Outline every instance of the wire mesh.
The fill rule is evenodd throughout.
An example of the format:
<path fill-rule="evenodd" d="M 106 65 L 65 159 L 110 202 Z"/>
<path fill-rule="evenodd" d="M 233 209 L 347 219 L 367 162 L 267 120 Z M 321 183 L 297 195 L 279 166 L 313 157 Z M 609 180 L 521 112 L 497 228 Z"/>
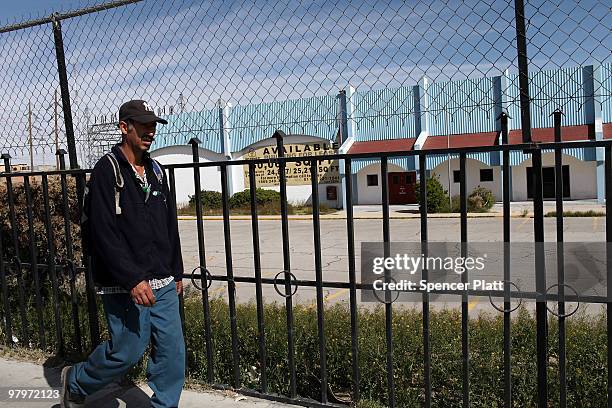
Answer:
<path fill-rule="evenodd" d="M 118 106 L 127 99 L 144 98 L 172 123 L 159 129 L 154 149 L 183 143 L 197 136 L 206 148 L 217 153 L 242 151 L 255 142 L 268 137 L 277 127 L 289 134 L 305 134 L 338 141 L 340 122 L 339 91 L 347 90 L 350 137 L 359 140 L 414 138 L 425 132 L 432 136 L 499 131 L 498 115 L 503 109 L 511 114 L 510 129 L 520 129 L 520 92 L 515 9 L 514 0 L 497 0 L 492 2 L 439 0 L 433 1 L 259 1 L 135 0 L 109 4 L 91 1 L 90 8 L 58 15 L 61 22 L 71 104 L 80 164 L 88 167 L 119 138 L 116 127 Z M 567 114 L 563 125 L 590 125 L 611 120 L 610 7 L 600 0 L 563 2 L 543 1 L 525 4 L 527 50 L 532 127 L 552 127 L 551 112 L 560 107 Z M 0 75 L 5 85 L 0 92 L 2 149 L 26 163 L 31 155 L 35 164 L 54 163 L 53 152 L 67 144 L 61 105 L 53 30 L 49 18 L 0 30 Z M 220 125 L 219 109 L 224 119 Z"/>

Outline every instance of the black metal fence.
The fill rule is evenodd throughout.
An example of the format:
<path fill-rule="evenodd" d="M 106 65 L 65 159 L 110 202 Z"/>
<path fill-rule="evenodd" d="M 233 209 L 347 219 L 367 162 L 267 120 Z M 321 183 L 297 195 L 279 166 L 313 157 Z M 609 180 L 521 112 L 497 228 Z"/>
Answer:
<path fill-rule="evenodd" d="M 520 0 L 502 0 L 486 3 L 474 1 L 372 2 L 254 2 L 123 0 L 106 3 L 90 0 L 90 7 L 6 25 L 0 29 L 0 76 L 4 83 L 0 96 L 3 109 L 0 118 L 1 147 L 16 159 L 33 164 L 55 164 L 54 152 L 62 147 L 68 151 L 71 168 L 91 166 L 107 146 L 117 140 L 116 109 L 129 96 L 146 98 L 176 125 L 164 137 L 171 143 L 186 143 L 189 138 L 214 139 L 220 134 L 216 115 L 205 113 L 228 104 L 239 107 L 232 122 L 224 124 L 227 131 L 235 131 L 235 138 L 251 138 L 259 129 L 276 128 L 298 135 L 306 125 L 331 127 L 326 138 L 339 129 L 338 107 L 324 98 L 352 87 L 357 92 L 346 96 L 355 108 L 352 120 L 363 122 L 369 133 L 379 132 L 373 124 L 418 121 L 427 113 L 437 122 L 467 123 L 478 119 L 495 126 L 495 114 L 486 113 L 503 102 L 507 111 L 516 111 L 511 129 L 521 128 L 528 142 L 531 127 L 543 127 L 533 116 L 559 108 L 567 112 L 571 106 L 578 116 L 590 116 L 593 99 L 597 107 L 608 103 L 612 93 L 608 72 L 597 74 L 610 60 L 610 10 L 607 3 L 599 0 L 526 3 Z M 436 99 L 435 103 L 415 109 L 409 92 L 424 76 L 432 87 L 422 86 L 420 98 Z M 501 96 L 489 92 L 487 78 L 503 76 Z M 594 84 L 583 89 L 583 79 L 592 75 Z M 452 82 L 467 81 L 467 89 Z M 295 101 L 290 109 L 282 103 Z M 213 141 L 206 148 L 215 149 Z"/>
<path fill-rule="evenodd" d="M 78 202 L 88 170 L 78 170 L 79 163 L 93 163 L 88 148 L 96 143 L 105 147 L 115 138 L 113 113 L 127 95 L 145 95 L 168 116 L 214 108 L 221 101 L 255 106 L 243 120 L 251 125 L 291 129 L 299 124 L 319 120 L 313 110 L 332 118 L 334 132 L 344 131 L 342 113 L 316 99 L 352 85 L 369 91 L 388 87 L 395 96 L 425 75 L 436 81 L 463 80 L 509 72 L 516 74 L 517 97 L 505 102 L 519 108 L 524 144 L 508 145 L 507 115 L 501 115 L 502 145 L 473 148 L 273 159 L 280 171 L 283 268 L 274 279 L 262 277 L 259 253 L 257 207 L 251 207 L 255 278 L 233 274 L 227 184 L 228 166 L 249 165 L 251 194 L 255 194 L 254 161 L 198 163 L 197 141 L 193 140 L 194 162 L 166 167 L 173 187 L 175 168 L 194 168 L 195 191 L 200 191 L 199 167 L 221 166 L 226 269 L 222 275 L 207 267 L 200 198 L 196 193 L 199 269 L 186 277 L 201 281 L 208 382 L 213 383 L 215 369 L 208 288 L 211 281 L 227 282 L 231 332 L 234 388 L 241 389 L 236 319 L 235 283 L 254 283 L 257 296 L 259 355 L 263 373 L 259 390 L 245 392 L 311 406 L 329 406 L 322 289 L 345 288 L 350 290 L 353 401 L 360 400 L 357 291 L 365 286 L 356 279 L 352 183 L 345 184 L 349 283 L 324 281 L 322 272 L 317 177 L 312 177 L 313 229 L 315 248 L 315 280 L 301 280 L 292 275 L 284 167 L 287 162 L 307 161 L 316 175 L 318 160 L 342 159 L 346 177 L 350 177 L 352 162 L 359 158 L 380 158 L 382 174 L 383 241 L 390 241 L 387 169 L 389 157 L 418 156 L 421 181 L 425 179 L 428 155 L 459 154 L 460 162 L 461 242 L 468 242 L 465 162 L 467 153 L 502 151 L 504 242 L 510 242 L 510 151 L 529 151 L 533 162 L 533 222 L 535 242 L 545 241 L 541 161 L 542 149 L 555 149 L 557 241 L 563 242 L 562 149 L 577 147 L 605 150 L 606 242 L 612 242 L 612 142 L 603 140 L 600 130 L 595 140 L 562 143 L 560 122 L 555 115 L 556 143 L 531 144 L 534 104 L 547 112 L 577 102 L 580 107 L 596 99 L 599 109 L 610 97 L 609 81 L 596 81 L 592 90 L 580 90 L 574 77 L 545 73 L 537 79 L 530 74 L 539 70 L 609 63 L 610 49 L 610 8 L 604 1 L 525 4 L 522 0 L 486 3 L 450 2 L 329 4 L 324 3 L 198 3 L 186 1 L 161 2 L 128 0 L 120 1 L 6 26 L 0 29 L 2 104 L 0 131 L 4 151 L 20 157 L 51 154 L 59 149 L 58 164 L 64 169 L 62 147 L 67 148 L 71 169 L 48 172 L 11 172 L 10 155 L 4 154 L 6 192 L 3 196 L 7 220 L 1 240 L 0 277 L 2 284 L 4 338 L 7 344 L 29 345 L 36 337 L 43 348 L 49 341 L 46 322 L 50 318 L 58 351 L 63 355 L 65 336 L 72 336 L 78 353 L 100 341 L 96 299 L 78 228 Z M 319 401 L 299 399 L 296 387 L 295 337 L 292 293 L 299 287 L 316 287 L 321 391 Z M 271 396 L 267 390 L 262 288 L 272 284 L 285 299 L 289 395 Z M 548 407 L 547 303 L 536 302 L 538 406 Z M 479 85 L 458 106 L 453 100 L 461 97 L 450 81 L 445 86 L 448 98 L 428 111 L 433 114 L 467 111 L 475 106 L 486 110 L 498 102 L 487 95 L 478 97 Z M 513 292 L 504 294 L 504 406 L 512 406 L 511 321 L 510 300 L 519 295 Z M 423 405 L 432 404 L 429 299 L 423 294 Z M 470 294 L 462 294 L 462 403 L 466 407 L 470 405 L 469 325 L 467 301 Z M 385 303 L 387 404 L 395 407 L 392 304 Z M 566 406 L 565 347 L 565 295 L 561 289 L 558 301 L 560 406 Z M 406 113 L 381 96 L 359 101 L 362 118 L 401 117 Z M 271 119 L 262 114 L 276 101 L 303 98 L 307 103 L 295 112 Z M 199 134 L 218 133 L 217 122 L 202 122 L 177 129 L 174 142 Z M 427 191 L 420 189 L 421 242 L 428 243 Z M 612 311 L 605 298 L 599 299 L 607 305 L 608 350 L 612 349 Z M 81 287 L 85 287 L 87 327 L 83 327 Z M 67 322 L 59 311 L 63 301 L 69 306 L 71 317 Z M 547 282 L 537 275 L 537 293 L 546 293 Z M 612 353 L 608 352 L 608 384 L 612 384 Z M 44 301 L 53 304 L 52 316 L 44 316 Z M 51 299 L 41 297 L 42 286 L 50 285 Z M 28 318 L 32 306 L 36 313 L 35 323 Z M 19 210 L 16 201 L 23 198 L 25 211 Z M 34 306 L 26 297 L 33 290 Z M 608 283 L 612 276 L 608 254 Z M 407 112 L 418 118 L 424 112 Z M 609 386 L 608 407 L 612 403 Z"/>
<path fill-rule="evenodd" d="M 431 154 L 440 154 L 440 150 L 309 157 L 281 157 L 271 160 L 278 164 L 281 201 L 281 224 L 283 267 L 273 279 L 262 276 L 258 214 L 257 210 L 255 166 L 270 160 L 248 160 L 200 163 L 198 159 L 198 141 L 192 138 L 193 162 L 166 166 L 171 187 L 175 193 L 175 169 L 192 168 L 196 190 L 200 188 L 200 167 L 221 166 L 225 268 L 218 270 L 208 267 L 200 195 L 195 195 L 199 267 L 185 274 L 202 293 L 204 340 L 204 344 L 187 346 L 205 348 L 207 365 L 205 380 L 211 384 L 215 383 L 215 355 L 213 351 L 213 334 L 216 329 L 211 318 L 209 288 L 214 281 L 226 283 L 232 354 L 232 380 L 230 386 L 244 393 L 307 406 L 332 406 L 327 378 L 330 368 L 326 360 L 325 308 L 323 290 L 331 288 L 349 289 L 352 377 L 351 401 L 360 401 L 358 289 L 371 289 L 371 285 L 359 281 L 355 261 L 355 233 L 351 182 L 346 187 L 346 237 L 348 256 L 348 281 L 326 281 L 323 274 L 318 179 L 318 162 L 330 159 L 343 161 L 345 174 L 350 176 L 353 162 L 357 159 L 375 157 L 381 160 L 382 184 L 382 234 L 384 243 L 391 241 L 387 176 L 389 158 L 408 155 L 418 156 L 421 181 L 426 179 L 426 157 Z M 9 156 L 5 155 L 5 172 L 1 175 L 6 184 L 6 220 L 1 241 L 0 278 L 2 285 L 4 341 L 9 345 L 38 345 L 44 348 L 51 343 L 60 355 L 64 354 L 65 337 L 71 334 L 77 354 L 101 342 L 98 311 L 87 258 L 81 248 L 75 186 L 86 177 L 88 170 L 66 170 L 47 172 L 11 173 Z M 495 307 L 504 315 L 503 350 L 504 406 L 512 407 L 511 316 L 516 309 L 511 306 L 511 300 L 526 298 L 536 299 L 537 400 L 540 407 L 549 407 L 548 381 L 559 381 L 559 406 L 566 406 L 567 379 L 565 375 L 566 343 L 573 340 L 566 337 L 565 321 L 572 314 L 565 310 L 565 302 L 577 299 L 566 294 L 562 262 L 558 271 L 559 293 L 552 294 L 544 272 L 543 260 L 544 252 L 536 252 L 536 293 L 515 291 L 508 285 L 498 296 L 504 299 L 504 308 Z M 595 147 L 604 151 L 606 175 L 605 180 L 606 199 L 605 235 L 600 241 L 612 242 L 612 141 L 557 142 L 553 143 L 490 146 L 451 149 L 443 152 L 460 155 L 460 242 L 469 243 L 466 178 L 466 154 L 477 152 L 501 152 L 503 157 L 503 240 L 510 243 L 510 152 L 517 150 L 530 152 L 533 162 L 533 226 L 535 242 L 545 242 L 542 178 L 542 150 L 555 150 L 556 194 L 556 236 L 547 239 L 563 243 L 564 220 L 561 182 L 562 150 L 576 147 Z M 312 227 L 314 247 L 314 279 L 299 279 L 292 273 L 285 169 L 286 163 L 298 161 L 309 167 L 312 174 Z M 318 400 L 302 398 L 297 392 L 294 315 L 294 294 L 303 287 L 316 288 L 320 396 Z M 228 192 L 228 167 L 248 165 L 250 175 L 251 219 L 254 276 L 234 275 Z M 280 297 L 284 298 L 286 315 L 288 395 L 270 394 L 266 378 L 267 368 L 264 309 L 264 299 L 262 288 L 273 286 Z M 258 329 L 258 353 L 261 375 L 257 390 L 243 388 L 237 322 L 236 283 L 253 284 L 256 296 Z M 469 315 L 468 304 L 470 296 L 480 294 L 470 290 L 455 293 L 461 304 L 462 384 L 462 406 L 470 406 L 470 378 Z M 429 294 L 422 294 L 423 405 L 432 406 L 430 335 L 431 331 Z M 384 302 L 386 339 L 384 355 L 379 356 L 386 364 L 387 390 L 387 406 L 397 406 L 395 399 L 393 338 L 393 302 L 386 298 Z M 557 316 L 559 325 L 559 379 L 548 379 L 548 327 L 549 311 Z M 420 183 L 420 239 L 426 252 L 428 240 L 428 220 L 426 183 Z M 589 297 L 588 302 L 606 304 L 608 345 L 612 340 L 612 311 L 607 296 Z M 512 282 L 509 257 L 504 256 L 504 281 Z M 71 313 L 68 320 L 60 315 L 62 293 Z M 608 291 L 612 275 L 612 253 L 607 253 Z M 283 135 L 279 130 L 275 135 L 281 153 Z M 502 116 L 502 137 L 507 141 L 507 127 Z M 608 379 L 611 374 L 612 353 L 608 352 Z M 25 301 L 28 294 L 34 293 L 34 305 Z M 557 312 L 549 308 L 548 302 L 558 303 Z M 53 310 L 47 321 L 42 310 Z M 41 297 L 42 287 L 48 288 L 46 298 Z M 59 151 L 62 167 L 65 152 Z M 18 206 L 17 195 L 26 203 Z M 36 194 L 31 193 L 34 187 L 40 188 Z M 427 279 L 427 270 L 423 270 L 423 279 Z M 57 241 L 57 230 L 63 236 Z M 561 129 L 557 126 L 557 140 Z M 612 401 L 608 388 L 608 402 Z M 28 312 L 33 306 L 34 314 Z"/>

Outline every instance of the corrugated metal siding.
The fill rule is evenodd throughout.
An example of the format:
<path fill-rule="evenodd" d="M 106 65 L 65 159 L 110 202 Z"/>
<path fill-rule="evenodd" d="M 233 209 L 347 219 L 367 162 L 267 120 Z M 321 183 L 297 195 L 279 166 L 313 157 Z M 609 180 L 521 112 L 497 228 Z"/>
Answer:
<path fill-rule="evenodd" d="M 586 161 L 591 161 L 595 160 L 595 155 L 594 148 L 570 148 L 563 150 L 563 154 L 569 155 L 581 160 Z M 528 154 L 525 154 L 521 151 L 510 151 L 510 165 L 513 166 L 520 165 L 524 161 L 532 156 Z M 543 149 L 542 154 L 554 152 L 554 150 L 548 149 Z"/>
<path fill-rule="evenodd" d="M 325 96 L 230 108 L 229 119 L 231 151 L 238 151 L 260 140 L 269 138 L 278 127 L 288 133 L 311 135 L 335 141 L 338 128 L 337 116 L 338 102 L 335 95 Z M 495 77 L 448 82 L 432 83 L 429 88 L 431 120 L 430 127 L 432 135 L 476 133 L 496 130 L 495 103 Z M 384 140 L 416 137 L 415 104 L 415 92 L 413 86 L 361 92 L 355 92 L 352 97 L 357 141 Z M 575 67 L 532 73 L 530 83 L 532 128 L 553 127 L 551 114 L 558 106 L 564 109 L 563 126 L 585 124 L 584 85 L 583 67 Z M 169 125 L 159 127 L 157 137 L 152 150 L 167 146 L 185 144 L 192 136 L 202 140 L 202 147 L 221 153 L 222 145 L 218 128 L 218 111 L 214 109 L 209 111 L 185 113 L 168 116 Z M 603 80 L 600 88 L 603 122 L 608 123 L 612 121 L 612 64 L 608 63 L 601 66 Z M 509 113 L 515 124 L 520 124 L 520 111 L 518 75 L 509 75 L 506 93 Z M 446 123 L 446 111 L 450 119 Z M 584 153 L 575 153 L 579 158 Z"/>
<path fill-rule="evenodd" d="M 566 126 L 587 124 L 585 118 L 583 69 L 579 67 L 567 68 L 530 73 L 529 92 L 532 100 L 530 105 L 531 123 L 531 128 L 545 128 L 554 126 L 551 114 L 558 108 L 562 109 L 565 115 L 562 120 L 562 125 Z M 510 75 L 508 91 L 509 99 L 514 102 L 509 104 L 508 110 L 511 117 L 519 119 L 516 123 L 520 126 L 520 96 L 518 75 Z"/>
<path fill-rule="evenodd" d="M 612 63 L 608 64 L 603 64 L 601 67 L 601 74 L 603 78 L 599 93 L 601 95 L 602 107 L 602 118 L 604 123 L 612 123 Z"/>
<path fill-rule="evenodd" d="M 219 126 L 219 118 L 217 109 L 204 111 L 183 113 L 172 115 L 163 116 L 168 121 L 168 125 L 158 125 L 154 144 L 150 147 L 152 151 L 160 148 L 177 145 L 186 145 L 190 139 L 196 137 L 201 141 L 200 147 L 205 148 L 218 153 L 222 153 L 222 141 L 220 137 Z"/>
<path fill-rule="evenodd" d="M 319 137 L 330 140 L 335 140 L 337 136 L 338 126 L 337 122 L 338 104 L 336 96 L 324 96 L 295 100 L 277 101 L 270 103 L 256 105 L 238 106 L 231 108 L 229 116 L 230 138 L 232 152 L 239 151 L 256 142 L 271 137 L 278 128 L 288 134 L 302 134 Z"/>
<path fill-rule="evenodd" d="M 353 117 L 356 124 L 356 131 L 355 140 L 359 141 L 380 140 L 403 138 L 414 138 L 418 136 L 415 129 L 414 96 L 412 87 L 402 87 L 398 88 L 361 92 L 354 92 L 353 99 L 355 106 Z"/>
<path fill-rule="evenodd" d="M 506 107 L 508 114 L 512 119 L 509 120 L 509 129 L 516 129 L 521 127 L 520 104 L 520 99 L 519 80 L 518 75 L 514 74 L 510 74 L 507 78 L 507 87 L 503 90 L 505 97 L 506 103 Z"/>
<path fill-rule="evenodd" d="M 495 131 L 496 127 L 494 84 L 494 78 L 482 78 L 478 79 L 467 79 L 459 81 L 443 82 L 433 82 L 427 90 L 430 98 L 429 109 L 431 113 L 430 134 L 435 136 L 439 135 L 473 133 Z"/>

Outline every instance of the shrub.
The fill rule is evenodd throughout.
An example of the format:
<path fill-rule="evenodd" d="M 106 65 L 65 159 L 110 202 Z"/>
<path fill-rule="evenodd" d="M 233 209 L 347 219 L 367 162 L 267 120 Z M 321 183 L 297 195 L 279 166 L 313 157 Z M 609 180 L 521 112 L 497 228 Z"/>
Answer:
<path fill-rule="evenodd" d="M 267 189 L 257 188 L 255 193 L 258 206 L 261 206 L 272 203 L 280 203 L 280 193 L 276 191 Z M 250 192 L 249 188 L 245 190 L 240 192 L 235 193 L 229 200 L 230 208 L 234 208 L 249 207 L 251 202 Z"/>
<path fill-rule="evenodd" d="M 473 212 L 485 212 L 492 208 L 494 202 L 494 198 L 493 193 L 489 189 L 479 186 L 477 186 L 467 198 L 468 211 Z"/>
<path fill-rule="evenodd" d="M 443 187 L 439 180 L 439 176 L 434 176 L 427 179 L 426 189 L 427 201 L 427 211 L 431 213 L 448 212 L 449 198 L 447 192 Z M 420 182 L 417 182 L 416 187 L 417 197 L 420 193 Z"/>
<path fill-rule="evenodd" d="M 29 228 L 25 186 L 22 177 L 13 179 L 14 216 L 16 221 L 19 257 L 22 262 L 28 262 L 31 258 L 30 243 L 34 244 L 39 264 L 48 262 L 49 248 L 49 242 L 46 231 L 46 219 L 42 183 L 34 179 L 30 183 L 30 191 L 32 202 L 32 218 L 33 236 L 30 235 Z M 60 178 L 52 175 L 48 180 L 48 190 L 51 226 L 56 260 L 61 261 L 66 260 L 68 252 L 64 216 L 63 196 Z M 82 253 L 80 234 L 80 211 L 77 198 L 76 187 L 76 180 L 72 177 L 67 177 L 66 181 L 67 193 L 67 208 L 68 226 L 72 240 L 71 247 L 73 258 L 77 263 L 81 261 Z M 13 236 L 13 230 L 6 183 L 1 183 L 0 188 L 0 218 L 2 241 L 2 256 L 7 260 L 12 260 L 16 254 Z"/>
<path fill-rule="evenodd" d="M 494 203 L 494 197 L 491 191 L 478 185 L 467 197 L 467 212 L 486 212 L 491 209 Z M 452 208 L 448 212 L 457 213 L 461 211 L 460 196 L 456 195 L 452 197 Z M 447 203 L 446 207 L 448 207 Z"/>
<path fill-rule="evenodd" d="M 200 196 L 203 209 L 207 210 L 208 209 L 222 209 L 222 196 L 221 192 L 208 190 L 200 191 Z M 195 194 L 194 196 L 189 196 L 189 206 L 195 206 L 196 198 Z"/>

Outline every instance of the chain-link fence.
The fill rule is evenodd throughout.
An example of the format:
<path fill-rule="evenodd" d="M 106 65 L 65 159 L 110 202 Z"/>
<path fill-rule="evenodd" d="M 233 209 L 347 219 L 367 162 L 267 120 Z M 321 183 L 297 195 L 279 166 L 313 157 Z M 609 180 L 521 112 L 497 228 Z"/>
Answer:
<path fill-rule="evenodd" d="M 276 127 L 292 133 L 335 139 L 340 131 L 338 92 L 347 91 L 351 134 L 356 140 L 416 138 L 423 130 L 434 136 L 499 130 L 498 114 L 505 109 L 512 117 L 510 129 L 527 129 L 553 126 L 550 115 L 557 107 L 565 111 L 565 125 L 591 125 L 597 139 L 602 137 L 601 123 L 609 123 L 612 115 L 610 50 L 612 19 L 608 2 L 593 0 L 523 2 L 510 0 L 488 2 L 439 0 L 410 2 L 392 1 L 258 1 L 129 0 L 103 4 L 92 1 L 89 8 L 10 25 L 0 29 L 0 76 L 2 80 L 0 122 L 1 151 L 12 154 L 15 163 L 54 164 L 57 147 L 68 149 L 81 166 L 88 166 L 117 139 L 117 108 L 125 99 L 147 98 L 172 124 L 158 131 L 157 147 L 183 143 L 196 135 L 208 149 L 222 153 L 221 132 L 229 133 L 230 151 L 238 151 L 263 138 L 270 137 Z M 227 118 L 220 133 L 218 108 L 226 109 Z"/>

